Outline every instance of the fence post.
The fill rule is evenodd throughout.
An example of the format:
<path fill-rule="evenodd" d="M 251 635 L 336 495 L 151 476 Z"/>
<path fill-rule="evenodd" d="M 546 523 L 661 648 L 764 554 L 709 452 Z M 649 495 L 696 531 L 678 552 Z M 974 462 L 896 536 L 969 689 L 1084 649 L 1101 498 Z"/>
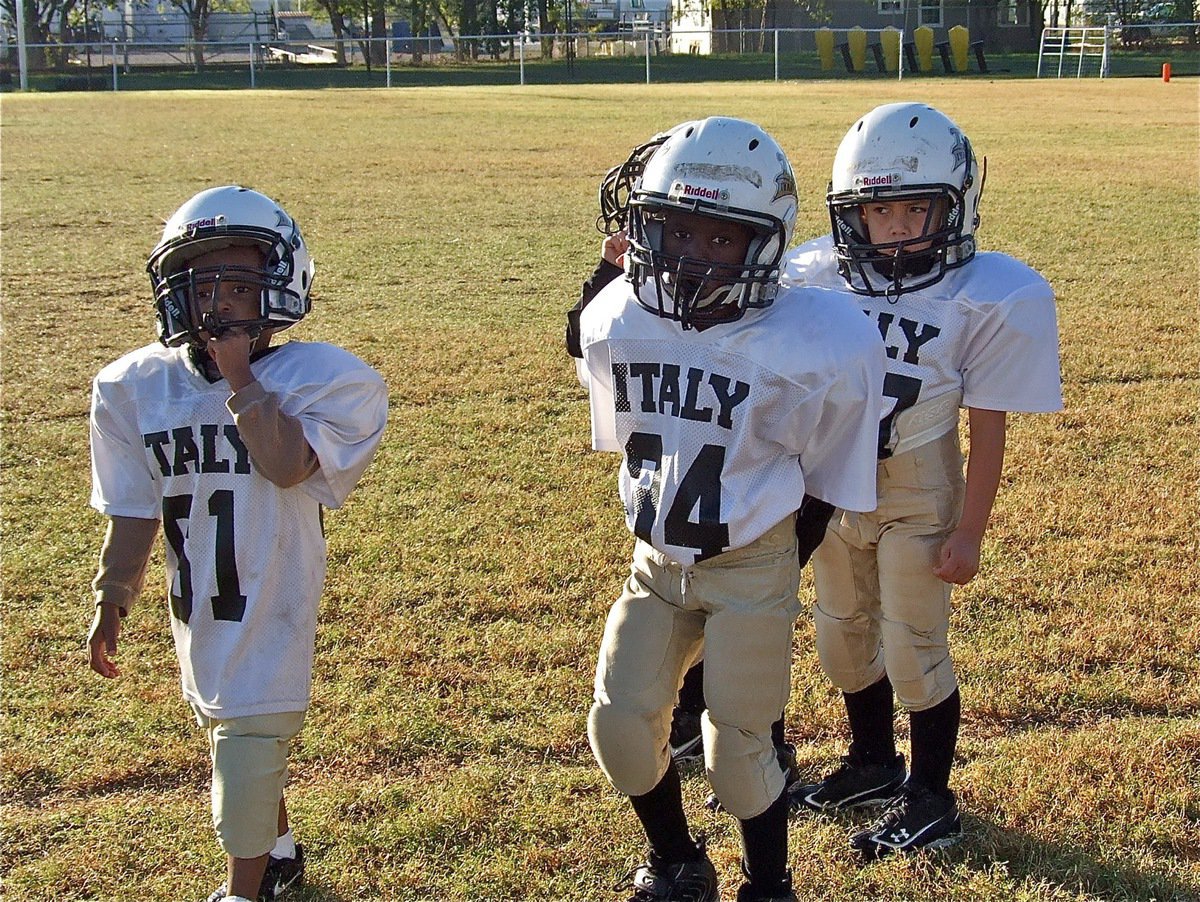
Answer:
<path fill-rule="evenodd" d="M 15 8 L 16 15 L 17 46 L 20 90 L 28 91 L 28 70 L 27 49 L 25 29 L 25 8 L 23 0 L 16 0 Z"/>
<path fill-rule="evenodd" d="M 525 85 L 525 69 L 524 67 L 525 57 L 524 53 L 525 39 L 524 33 L 519 33 L 517 37 L 519 48 L 519 61 L 520 83 L 521 87 Z"/>
<path fill-rule="evenodd" d="M 779 82 L 779 30 L 777 27 L 774 31 L 774 80 Z"/>
<path fill-rule="evenodd" d="M 113 90 L 114 92 L 118 91 L 118 72 L 117 49 L 115 41 L 112 45 L 112 74 Z"/>
<path fill-rule="evenodd" d="M 646 84 L 651 84 L 650 69 L 650 34 L 648 31 L 645 38 L 645 80 Z"/>
<path fill-rule="evenodd" d="M 391 81 L 391 73 L 390 60 L 392 49 L 391 38 L 385 38 L 385 59 L 386 81 L 386 87 L 390 88 L 392 86 Z"/>
<path fill-rule="evenodd" d="M 250 77 L 250 87 L 251 89 L 255 88 L 254 48 L 253 42 L 248 45 L 248 53 Z"/>

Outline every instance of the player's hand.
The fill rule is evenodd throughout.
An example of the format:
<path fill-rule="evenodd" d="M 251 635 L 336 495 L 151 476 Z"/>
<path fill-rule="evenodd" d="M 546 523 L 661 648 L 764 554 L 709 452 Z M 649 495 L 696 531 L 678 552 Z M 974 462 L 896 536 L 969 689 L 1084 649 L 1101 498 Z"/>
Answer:
<path fill-rule="evenodd" d="M 980 562 L 980 552 L 981 540 L 956 529 L 947 539 L 940 549 L 938 565 L 933 570 L 934 575 L 946 582 L 959 585 L 967 584 L 978 573 Z"/>
<path fill-rule="evenodd" d="M 207 352 L 213 360 L 221 374 L 229 383 L 232 391 L 237 392 L 254 381 L 249 359 L 254 340 L 242 329 L 230 329 L 218 337 L 210 338 L 206 347 Z"/>
<path fill-rule="evenodd" d="M 118 639 L 121 629 L 120 609 L 114 604 L 98 604 L 94 619 L 88 638 L 90 668 L 106 678 L 114 678 L 120 675 L 120 670 L 110 658 L 116 654 Z"/>
<path fill-rule="evenodd" d="M 624 262 L 624 256 L 629 247 L 629 243 L 626 232 L 622 230 L 605 238 L 602 244 L 602 256 L 604 260 L 613 265 L 623 268 Z"/>

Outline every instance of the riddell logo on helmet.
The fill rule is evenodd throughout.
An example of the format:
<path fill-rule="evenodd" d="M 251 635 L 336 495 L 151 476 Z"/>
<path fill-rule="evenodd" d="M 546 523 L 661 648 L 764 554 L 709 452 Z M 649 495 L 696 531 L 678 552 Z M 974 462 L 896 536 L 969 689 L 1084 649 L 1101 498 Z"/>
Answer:
<path fill-rule="evenodd" d="M 678 182 L 673 186 L 671 194 L 676 197 L 693 198 L 705 200 L 728 201 L 729 195 L 726 189 L 696 185 L 682 182 Z"/>
<path fill-rule="evenodd" d="M 881 175 L 864 175 L 855 177 L 855 187 L 859 189 L 885 187 L 894 187 L 900 185 L 902 180 L 900 173 L 890 173 Z"/>
<path fill-rule="evenodd" d="M 223 227 L 226 223 L 226 218 L 222 213 L 212 217 L 206 217 L 190 221 L 184 225 L 183 230 L 184 234 L 193 234 L 202 229 Z"/>

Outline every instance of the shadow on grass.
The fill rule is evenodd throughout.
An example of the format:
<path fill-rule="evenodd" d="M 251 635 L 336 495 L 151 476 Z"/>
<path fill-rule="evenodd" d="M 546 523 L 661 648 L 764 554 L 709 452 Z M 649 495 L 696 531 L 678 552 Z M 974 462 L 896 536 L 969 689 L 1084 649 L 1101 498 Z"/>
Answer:
<path fill-rule="evenodd" d="M 1073 844 L 1048 842 L 1026 833 L 1006 829 L 965 812 L 963 818 L 966 837 L 962 843 L 945 851 L 948 859 L 960 858 L 964 866 L 982 871 L 994 863 L 1001 863 L 1012 879 L 1035 885 L 1044 884 L 1060 887 L 1067 892 L 1083 894 L 1103 899 L 1156 900 L 1160 902 L 1192 902 L 1200 897 L 1200 884 L 1180 882 L 1174 875 L 1141 867 L 1119 856 L 1107 857 Z"/>
<path fill-rule="evenodd" d="M 1171 699 L 1165 699 L 1160 703 L 1148 703 L 1126 699 L 1113 699 L 1104 701 L 1091 701 L 1064 709 L 1049 709 L 1041 711 L 981 711 L 977 709 L 965 713 L 963 720 L 964 732 L 974 739 L 1001 737 L 1012 738 L 1053 728 L 1071 730 L 1093 727 L 1099 722 L 1115 722 L 1130 718 L 1167 721 L 1185 721 L 1200 716 L 1200 705 L 1181 704 Z M 961 748 L 956 754 L 963 760 L 971 760 Z"/>
<path fill-rule="evenodd" d="M 1053 887 L 1069 895 L 1108 900 L 1156 900 L 1160 902 L 1195 902 L 1200 896 L 1200 883 L 1189 883 L 1162 871 L 1141 867 L 1120 856 L 1105 856 L 1074 844 L 1049 842 L 1025 832 L 1006 829 L 968 811 L 962 813 L 964 835 L 961 841 L 950 847 L 918 853 L 932 869 L 947 872 L 968 870 L 991 876 L 999 866 L 1012 888 Z M 791 821 L 793 854 L 805 854 L 795 833 L 807 817 L 820 818 L 843 828 L 847 836 L 866 828 L 879 813 L 840 813 L 829 817 L 802 814 Z M 854 856 L 863 869 L 887 868 L 890 861 L 872 862 L 860 859 L 847 847 L 845 855 Z M 945 886 L 953 887 L 962 885 L 962 877 L 946 874 Z M 1172 853 L 1175 861 L 1200 860 Z"/>
<path fill-rule="evenodd" d="M 201 758 L 185 765 L 164 767 L 160 761 L 77 785 L 66 790 L 75 794 L 93 797 L 101 797 L 134 793 L 174 793 L 185 790 L 207 793 L 210 787 L 211 773 L 208 760 Z"/>

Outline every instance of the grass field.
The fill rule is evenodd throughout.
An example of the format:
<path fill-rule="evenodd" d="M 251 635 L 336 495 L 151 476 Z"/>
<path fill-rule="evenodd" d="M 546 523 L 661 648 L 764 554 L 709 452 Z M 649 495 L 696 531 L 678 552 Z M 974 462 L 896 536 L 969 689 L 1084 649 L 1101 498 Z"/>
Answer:
<path fill-rule="evenodd" d="M 969 839 L 949 852 L 859 867 L 845 846 L 854 818 L 794 823 L 790 859 L 803 900 L 1183 900 L 1200 898 L 1200 607 L 1197 519 L 1198 118 L 1196 80 L 1154 81 L 733 84 L 210 93 L 6 95 L 2 103 L 3 685 L 0 868 L 5 898 L 28 900 L 202 899 L 220 878 L 223 863 L 209 826 L 205 748 L 180 699 L 156 553 L 151 589 L 126 624 L 121 680 L 105 682 L 88 670 L 83 646 L 102 519 L 88 508 L 88 381 L 104 363 L 154 337 L 144 261 L 167 214 L 201 187 L 238 180 L 278 197 L 298 217 L 319 262 L 314 311 L 294 337 L 340 342 L 379 368 L 391 387 L 391 423 L 375 462 L 346 508 L 327 517 L 331 566 L 318 641 L 315 700 L 294 756 L 289 808 L 311 860 L 304 900 L 616 899 L 609 887 L 642 855 L 633 815 L 593 763 L 583 729 L 603 617 L 624 576 L 630 545 L 615 492 L 616 458 L 589 453 L 586 401 L 561 346 L 563 317 L 598 254 L 595 189 L 601 173 L 652 132 L 686 118 L 722 113 L 760 120 L 792 154 L 802 201 L 798 238 L 828 228 L 822 197 L 836 142 L 859 112 L 916 91 L 954 116 L 989 160 L 981 243 L 1023 258 L 1046 274 L 1058 292 L 1066 409 L 1061 414 L 1012 417 L 1008 463 L 979 578 L 955 595 L 954 641 L 965 713 L 954 778 Z M 788 729 L 806 772 L 820 776 L 845 749 L 841 703 L 817 669 L 809 618 L 797 624 Z M 704 776 L 689 771 L 683 789 L 694 828 L 706 832 L 727 894 L 737 889 L 738 845 L 732 820 L 703 810 Z"/>

